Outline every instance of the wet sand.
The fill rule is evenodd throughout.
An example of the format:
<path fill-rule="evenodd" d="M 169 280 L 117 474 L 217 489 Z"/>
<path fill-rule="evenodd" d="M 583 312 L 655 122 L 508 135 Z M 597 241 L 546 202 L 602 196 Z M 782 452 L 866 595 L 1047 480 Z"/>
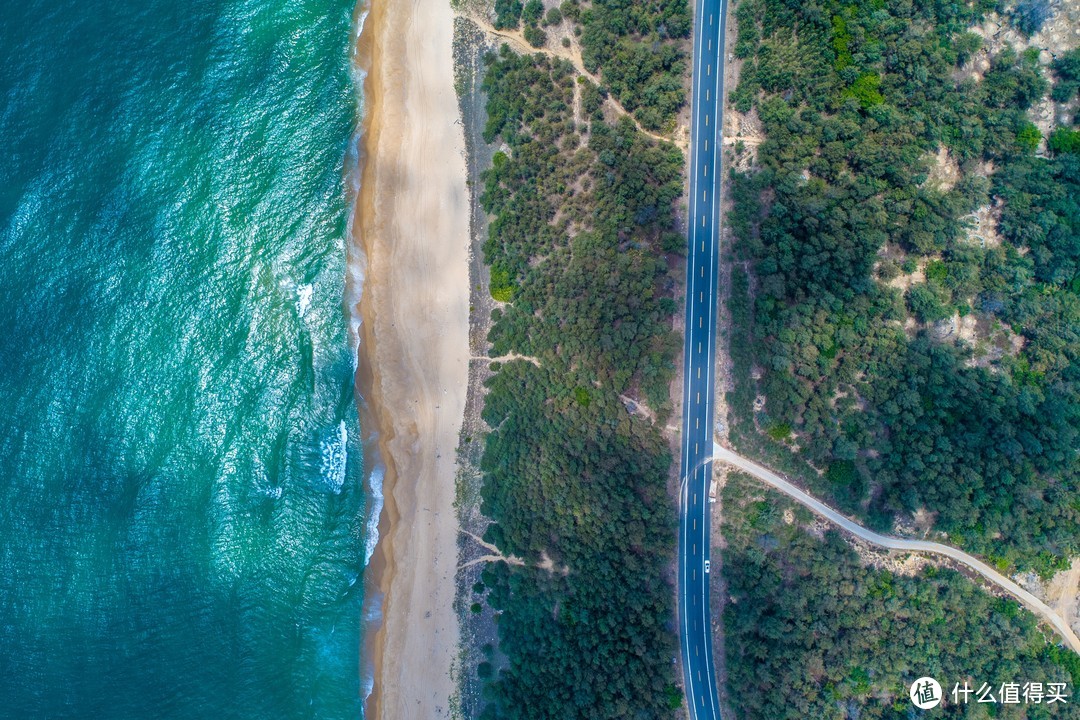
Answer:
<path fill-rule="evenodd" d="M 380 541 L 365 578 L 368 597 L 382 596 L 382 624 L 364 640 L 374 664 L 374 688 L 364 712 L 369 720 L 449 717 L 454 684 L 451 671 L 458 652 L 459 628 L 454 608 L 458 521 L 454 507 L 457 446 L 466 398 L 469 355 L 469 212 L 463 137 L 453 79 L 452 43 L 453 16 L 448 0 L 374 0 L 360 39 L 359 60 L 368 73 L 364 86 L 365 118 L 361 156 L 362 171 L 353 242 L 363 251 L 363 292 L 357 309 L 361 318 L 358 388 L 364 400 L 364 418 L 371 458 L 380 457 L 385 467 L 385 503 L 379 524 Z"/>

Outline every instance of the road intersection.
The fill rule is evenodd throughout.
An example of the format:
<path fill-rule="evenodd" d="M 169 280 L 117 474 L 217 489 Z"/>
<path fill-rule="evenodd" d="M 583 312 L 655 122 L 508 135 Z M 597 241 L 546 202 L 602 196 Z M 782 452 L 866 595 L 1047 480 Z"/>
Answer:
<path fill-rule="evenodd" d="M 710 511 L 708 493 L 711 476 L 708 462 L 713 452 L 715 372 L 715 344 L 720 230 L 719 202 L 720 148 L 723 102 L 723 71 L 726 0 L 697 0 L 695 19 L 690 157 L 688 248 L 684 337 L 684 378 L 682 432 L 679 555 L 679 620 L 685 691 L 691 720 L 713 720 L 720 717 L 713 662 L 708 580 Z"/>
<path fill-rule="evenodd" d="M 720 236 L 720 148 L 722 140 L 724 46 L 727 0 L 696 0 L 694 31 L 689 190 L 688 254 L 686 272 L 686 302 L 684 324 L 683 395 L 680 473 L 680 516 L 678 569 L 678 617 L 685 696 L 691 720 L 721 720 L 713 658 L 709 588 L 710 512 L 709 491 L 712 462 L 722 462 L 743 470 L 784 493 L 841 528 L 869 542 L 893 550 L 940 554 L 964 565 L 1013 596 L 1055 628 L 1067 646 L 1080 654 L 1080 640 L 1063 618 L 1036 597 L 982 561 L 955 548 L 933 542 L 895 538 L 874 533 L 848 519 L 764 467 L 714 443 L 715 345 Z"/>

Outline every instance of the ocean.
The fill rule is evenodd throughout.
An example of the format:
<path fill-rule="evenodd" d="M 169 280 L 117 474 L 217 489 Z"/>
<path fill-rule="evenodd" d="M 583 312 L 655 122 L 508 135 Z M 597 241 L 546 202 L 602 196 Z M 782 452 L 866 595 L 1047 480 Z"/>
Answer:
<path fill-rule="evenodd" d="M 364 681 L 360 669 L 362 574 L 371 546 L 354 388 L 355 350 L 346 297 L 347 245 L 358 96 L 351 56 L 355 30 L 353 0 L 0 0 L 0 619 L 0 718 L 359 718 Z"/>

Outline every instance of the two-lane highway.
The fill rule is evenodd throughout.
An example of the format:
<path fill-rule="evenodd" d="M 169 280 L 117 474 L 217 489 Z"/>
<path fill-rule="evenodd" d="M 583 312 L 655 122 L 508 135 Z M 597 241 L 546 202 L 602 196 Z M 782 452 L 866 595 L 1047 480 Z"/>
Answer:
<path fill-rule="evenodd" d="M 690 158 L 688 247 L 683 369 L 684 373 L 679 554 L 679 623 L 686 698 L 692 720 L 711 720 L 720 718 L 713 663 L 708 578 L 710 531 L 709 485 L 711 477 L 709 461 L 713 451 L 715 339 L 720 228 L 719 193 L 720 169 L 719 165 L 723 100 L 723 71 L 726 0 L 697 0 L 695 19 Z"/>

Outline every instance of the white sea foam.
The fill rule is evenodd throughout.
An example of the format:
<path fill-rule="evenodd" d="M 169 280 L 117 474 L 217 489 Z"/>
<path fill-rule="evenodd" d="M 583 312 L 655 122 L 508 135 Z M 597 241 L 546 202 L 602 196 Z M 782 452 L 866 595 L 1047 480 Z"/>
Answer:
<path fill-rule="evenodd" d="M 326 483 L 335 494 L 339 492 L 343 486 L 346 474 L 347 448 L 348 433 L 345 421 L 340 421 L 336 438 L 333 433 L 321 443 L 321 474 Z"/>
<path fill-rule="evenodd" d="M 364 565 L 366 567 L 374 553 L 379 540 L 378 524 L 384 504 L 383 489 L 383 482 L 385 469 L 380 463 L 372 468 L 369 479 L 369 495 L 370 503 L 366 525 Z"/>
<path fill-rule="evenodd" d="M 303 284 L 298 287 L 297 292 L 297 312 L 302 319 L 306 314 L 310 308 L 313 295 L 313 286 L 310 284 Z"/>
<path fill-rule="evenodd" d="M 382 623 L 382 607 L 383 595 L 379 592 L 373 592 L 366 597 L 364 603 L 363 625 L 365 637 L 365 648 L 373 648 L 375 644 L 370 641 L 373 637 L 367 637 L 367 633 L 375 634 Z M 362 684 L 361 695 L 365 703 L 373 690 L 375 669 L 373 652 L 363 652 L 363 658 L 364 668 L 361 679 Z"/>
<path fill-rule="evenodd" d="M 361 184 L 362 123 L 365 113 L 363 86 L 368 70 L 361 65 L 358 49 L 359 42 L 369 10 L 365 2 L 357 16 L 354 30 L 352 63 L 352 81 L 357 103 L 357 130 L 350 144 L 347 160 L 348 164 L 347 184 L 350 200 L 347 222 L 347 250 L 346 307 L 349 314 L 349 334 L 354 371 L 358 362 L 361 319 L 360 304 L 367 267 L 367 258 L 357 237 L 355 228 L 357 205 Z M 364 567 L 367 568 L 379 542 L 378 522 L 384 505 L 383 484 L 385 468 L 378 461 L 371 463 L 370 475 L 366 479 L 368 500 L 364 560 Z M 372 641 L 382 621 L 382 594 L 377 591 L 365 594 L 364 605 L 363 630 L 366 648 L 370 650 Z M 375 668 L 373 653 L 364 652 L 361 696 L 366 703 L 373 689 Z M 375 448 L 373 437 L 368 443 L 368 447 Z M 368 428 L 369 433 L 375 429 Z"/>
<path fill-rule="evenodd" d="M 368 70 L 361 65 L 358 51 L 359 42 L 369 11 L 366 5 L 358 13 L 353 36 L 351 66 L 351 77 L 357 104 L 357 129 L 348 148 L 346 161 L 348 170 L 346 179 L 348 193 L 347 236 L 347 272 L 345 294 L 346 309 L 349 315 L 349 333 L 354 370 L 356 366 L 359 347 L 359 330 L 361 322 L 359 308 L 367 266 L 367 258 L 355 235 L 356 207 L 361 185 L 361 172 L 362 123 L 365 113 L 363 86 Z"/>

